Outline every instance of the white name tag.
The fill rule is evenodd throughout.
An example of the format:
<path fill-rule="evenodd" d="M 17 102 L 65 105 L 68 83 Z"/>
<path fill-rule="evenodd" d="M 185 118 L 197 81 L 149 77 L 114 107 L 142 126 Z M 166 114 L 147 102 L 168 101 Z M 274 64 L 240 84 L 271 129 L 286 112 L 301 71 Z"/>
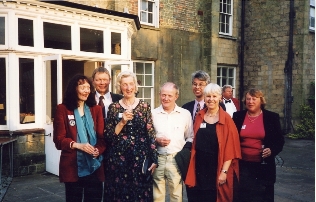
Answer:
<path fill-rule="evenodd" d="M 119 113 L 118 116 L 118 118 L 122 118 L 123 114 L 124 113 Z"/>
<path fill-rule="evenodd" d="M 68 115 L 68 118 L 69 120 L 74 119 L 74 115 Z"/>
<path fill-rule="evenodd" d="M 242 125 L 242 128 L 240 129 L 245 129 L 246 127 L 246 125 Z"/>
<path fill-rule="evenodd" d="M 206 128 L 206 123 L 201 123 L 200 128 Z"/>

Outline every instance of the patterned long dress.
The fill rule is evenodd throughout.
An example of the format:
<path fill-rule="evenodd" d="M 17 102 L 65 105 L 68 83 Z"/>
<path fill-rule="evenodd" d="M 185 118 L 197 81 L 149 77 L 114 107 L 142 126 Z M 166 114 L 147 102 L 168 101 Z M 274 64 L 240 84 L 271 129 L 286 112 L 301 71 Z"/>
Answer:
<path fill-rule="evenodd" d="M 129 202 L 140 201 L 148 202 L 153 201 L 153 180 L 151 176 L 148 181 L 147 176 L 142 173 L 142 168 L 145 158 L 151 158 L 152 161 L 157 164 L 157 152 L 155 140 L 155 132 L 153 124 L 150 105 L 142 100 L 141 99 L 133 111 L 134 117 L 132 121 L 132 125 L 125 125 L 118 136 L 114 133 L 115 127 L 122 118 L 122 113 L 126 110 L 117 102 L 112 103 L 109 107 L 105 127 L 105 139 L 106 143 L 105 162 L 105 193 L 104 197 L 105 201 L 125 201 Z"/>

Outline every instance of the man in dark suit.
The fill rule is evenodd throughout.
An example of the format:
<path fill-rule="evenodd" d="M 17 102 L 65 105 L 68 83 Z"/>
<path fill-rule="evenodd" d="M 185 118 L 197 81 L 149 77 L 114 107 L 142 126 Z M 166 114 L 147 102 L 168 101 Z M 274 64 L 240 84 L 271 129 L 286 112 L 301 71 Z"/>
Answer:
<path fill-rule="evenodd" d="M 110 73 L 109 72 L 106 68 L 102 67 L 99 67 L 94 70 L 92 74 L 92 78 L 93 84 L 96 90 L 95 97 L 97 104 L 101 106 L 103 109 L 103 116 L 105 120 L 107 114 L 108 108 L 109 105 L 113 102 L 119 101 L 123 96 L 119 94 L 116 94 L 109 92 L 109 85 L 111 81 Z"/>
<path fill-rule="evenodd" d="M 182 108 L 186 109 L 191 112 L 192 120 L 194 120 L 196 113 L 204 108 L 205 108 L 204 95 L 203 93 L 205 86 L 209 84 L 210 82 L 210 76 L 205 71 L 199 70 L 193 73 L 192 74 L 192 89 L 193 93 L 195 96 L 195 100 L 189 102 L 183 105 Z M 220 105 L 225 111 L 225 105 L 221 102 L 220 101 Z"/>
<path fill-rule="evenodd" d="M 233 98 L 233 89 L 231 85 L 224 85 L 222 88 L 222 101 L 225 105 L 226 109 L 226 112 L 232 117 L 234 112 L 239 111 L 240 111 L 240 107 L 239 100 L 235 98 Z"/>

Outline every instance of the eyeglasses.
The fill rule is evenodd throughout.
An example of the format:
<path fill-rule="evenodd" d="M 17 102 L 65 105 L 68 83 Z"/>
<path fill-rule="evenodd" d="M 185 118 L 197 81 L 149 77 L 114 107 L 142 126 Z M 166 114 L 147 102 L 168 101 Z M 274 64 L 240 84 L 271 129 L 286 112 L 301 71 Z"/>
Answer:
<path fill-rule="evenodd" d="M 199 83 L 201 84 L 193 83 L 192 86 L 196 88 L 198 87 L 201 88 L 206 86 L 206 84 L 203 84 Z"/>

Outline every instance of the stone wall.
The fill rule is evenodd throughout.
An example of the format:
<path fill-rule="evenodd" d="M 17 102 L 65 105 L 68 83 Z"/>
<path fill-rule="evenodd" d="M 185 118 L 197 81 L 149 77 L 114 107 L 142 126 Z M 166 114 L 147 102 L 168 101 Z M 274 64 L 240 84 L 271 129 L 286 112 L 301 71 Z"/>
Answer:
<path fill-rule="evenodd" d="M 257 1 L 246 1 L 245 45 L 245 63 L 244 82 L 245 90 L 255 87 L 261 89 L 264 93 L 267 100 L 267 108 L 275 112 L 279 113 L 282 118 L 284 115 L 284 105 L 286 89 L 285 86 L 285 77 L 284 70 L 288 55 L 289 35 L 289 23 L 290 1 L 271 1 L 259 0 Z M 308 28 L 309 16 L 309 1 L 294 1 L 295 12 L 293 46 L 294 51 L 293 60 L 293 89 L 292 91 L 294 99 L 292 106 L 292 118 L 297 120 L 299 113 L 299 105 L 306 103 L 307 86 L 315 79 L 315 45 L 314 32 L 309 32 Z"/>

